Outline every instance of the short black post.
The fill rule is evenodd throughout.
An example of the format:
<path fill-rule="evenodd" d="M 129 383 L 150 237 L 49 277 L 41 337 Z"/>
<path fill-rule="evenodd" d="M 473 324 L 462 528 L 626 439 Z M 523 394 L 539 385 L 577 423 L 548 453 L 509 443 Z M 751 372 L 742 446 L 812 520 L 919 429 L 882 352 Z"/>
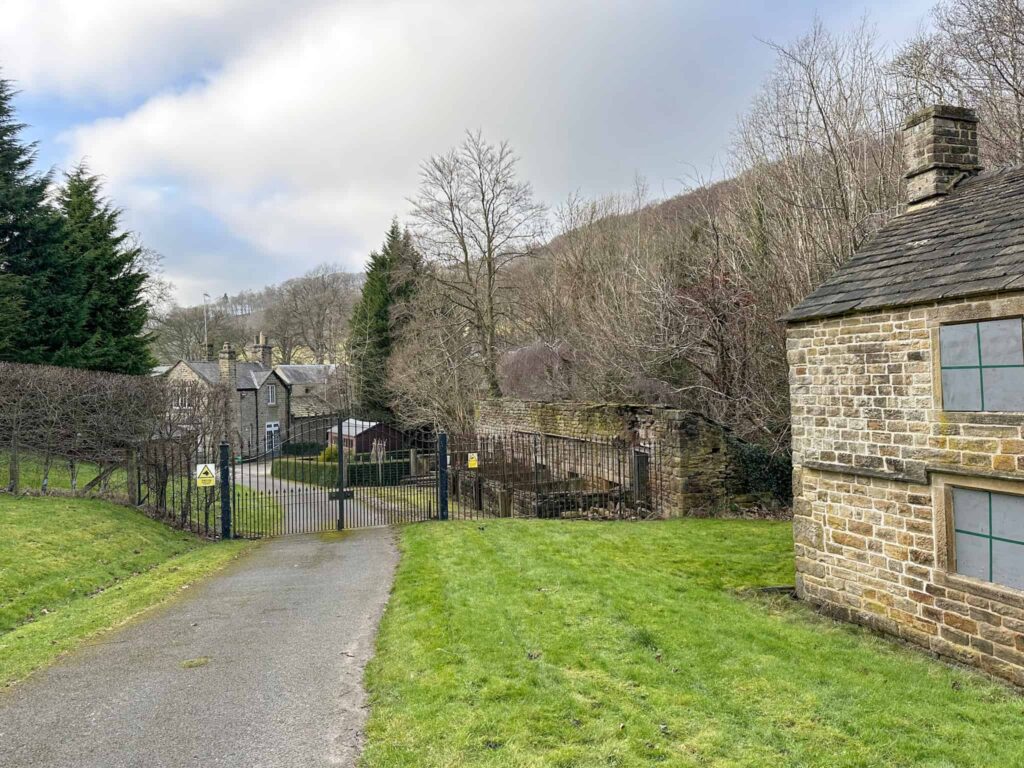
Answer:
<path fill-rule="evenodd" d="M 438 435 L 437 442 L 437 457 L 438 497 L 439 520 L 448 520 L 449 516 L 448 491 L 448 438 L 447 434 L 442 432 Z"/>
<path fill-rule="evenodd" d="M 344 460 L 344 450 L 343 427 L 344 423 L 342 418 L 339 414 L 337 425 L 337 457 L 338 469 L 337 486 L 339 505 L 337 523 L 337 530 L 344 530 L 345 520 L 345 488 L 346 482 Z"/>
<path fill-rule="evenodd" d="M 228 442 L 221 442 L 219 448 L 220 491 L 221 499 L 221 537 L 226 540 L 232 538 L 230 465 L 229 460 L 229 454 L 230 448 Z"/>
<path fill-rule="evenodd" d="M 540 469 L 539 437 L 536 433 L 533 437 L 533 459 L 534 501 L 534 515 L 539 518 L 541 514 L 540 483 L 539 477 Z"/>

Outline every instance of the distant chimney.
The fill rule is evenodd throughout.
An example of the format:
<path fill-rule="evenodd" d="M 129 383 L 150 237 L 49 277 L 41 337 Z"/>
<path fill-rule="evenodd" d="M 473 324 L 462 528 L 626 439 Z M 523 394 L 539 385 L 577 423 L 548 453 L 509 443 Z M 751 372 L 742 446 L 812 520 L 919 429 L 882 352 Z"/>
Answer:
<path fill-rule="evenodd" d="M 904 152 L 908 190 L 908 211 L 933 205 L 950 192 L 958 181 L 980 170 L 977 131 L 978 118 L 971 108 L 937 105 L 920 110 L 909 117 L 903 127 Z"/>
<path fill-rule="evenodd" d="M 205 346 L 205 358 L 204 358 L 206 362 L 216 362 L 218 358 L 215 354 L 215 348 L 213 343 L 207 343 Z"/>
<path fill-rule="evenodd" d="M 220 381 L 232 390 L 237 387 L 237 357 L 236 352 L 230 342 L 225 342 L 221 351 L 220 351 L 218 360 L 219 366 Z"/>
<path fill-rule="evenodd" d="M 259 362 L 266 368 L 271 368 L 273 364 L 272 357 L 272 346 L 268 344 L 265 335 L 261 332 L 255 339 L 250 348 L 250 353 L 251 359 L 255 362 Z"/>

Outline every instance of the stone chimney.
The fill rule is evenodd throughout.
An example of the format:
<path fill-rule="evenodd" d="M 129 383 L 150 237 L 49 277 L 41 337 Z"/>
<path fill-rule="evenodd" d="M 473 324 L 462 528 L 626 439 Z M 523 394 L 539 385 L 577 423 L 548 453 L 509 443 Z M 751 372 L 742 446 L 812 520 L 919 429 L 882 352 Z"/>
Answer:
<path fill-rule="evenodd" d="M 206 362 L 217 362 L 218 358 L 215 354 L 214 344 L 208 342 L 205 346 L 205 358 L 204 358 Z"/>
<path fill-rule="evenodd" d="M 225 342 L 222 349 L 219 354 L 219 369 L 220 381 L 233 391 L 237 386 L 237 354 L 230 342 Z"/>
<path fill-rule="evenodd" d="M 978 119 L 973 109 L 944 105 L 935 105 L 916 112 L 907 119 L 903 127 L 904 152 L 908 193 L 908 212 L 938 203 L 961 179 L 980 171 L 977 128 Z"/>
<path fill-rule="evenodd" d="M 261 363 L 266 368 L 270 368 L 273 366 L 272 355 L 272 346 L 268 344 L 264 333 L 262 331 L 255 339 L 250 348 L 250 356 L 252 361 Z"/>

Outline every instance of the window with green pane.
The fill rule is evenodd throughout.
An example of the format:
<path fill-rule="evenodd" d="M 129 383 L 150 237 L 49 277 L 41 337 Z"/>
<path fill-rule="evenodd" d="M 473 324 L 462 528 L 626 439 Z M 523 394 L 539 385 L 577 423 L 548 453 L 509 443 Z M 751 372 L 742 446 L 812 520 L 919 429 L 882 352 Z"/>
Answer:
<path fill-rule="evenodd" d="M 941 326 L 940 331 L 940 356 L 943 408 L 950 411 L 1024 411 L 1024 343 L 1021 318 L 1015 318 Z"/>
<path fill-rule="evenodd" d="M 955 534 L 955 572 L 1017 589 L 1024 589 L 1024 496 L 961 488 L 953 488 L 953 515 Z"/>

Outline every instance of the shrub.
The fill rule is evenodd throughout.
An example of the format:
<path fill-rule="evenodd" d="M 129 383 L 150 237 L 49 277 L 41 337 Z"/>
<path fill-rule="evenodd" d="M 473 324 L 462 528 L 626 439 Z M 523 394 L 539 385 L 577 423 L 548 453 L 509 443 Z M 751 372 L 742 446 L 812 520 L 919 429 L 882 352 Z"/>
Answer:
<path fill-rule="evenodd" d="M 782 503 L 788 505 L 792 503 L 792 457 L 788 453 L 773 455 L 760 445 L 740 441 L 733 439 L 731 443 L 732 454 L 742 473 L 743 491 L 750 493 L 769 493 Z"/>
<path fill-rule="evenodd" d="M 338 449 L 336 445 L 331 445 L 324 448 L 318 455 L 318 461 L 326 463 L 332 462 L 336 464 L 338 459 Z"/>

